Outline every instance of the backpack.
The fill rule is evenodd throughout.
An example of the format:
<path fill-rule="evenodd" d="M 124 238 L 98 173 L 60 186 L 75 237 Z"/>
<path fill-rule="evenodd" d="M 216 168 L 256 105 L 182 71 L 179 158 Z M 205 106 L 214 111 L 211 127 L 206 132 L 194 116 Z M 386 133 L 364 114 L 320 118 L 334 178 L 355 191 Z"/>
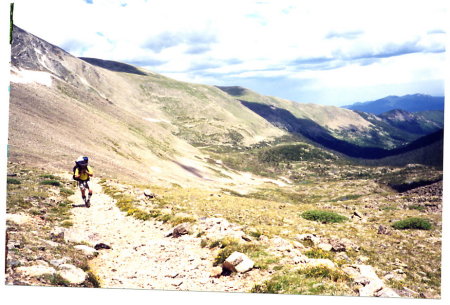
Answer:
<path fill-rule="evenodd" d="M 75 166 L 73 168 L 73 177 L 72 175 L 73 180 L 77 181 L 81 181 L 80 178 L 76 178 L 75 176 L 75 172 L 77 168 L 79 171 L 83 169 L 87 169 L 88 163 L 88 157 L 83 157 L 83 160 L 81 161 L 75 161 Z M 91 180 L 90 179 L 90 177 L 88 177 L 87 181 Z"/>

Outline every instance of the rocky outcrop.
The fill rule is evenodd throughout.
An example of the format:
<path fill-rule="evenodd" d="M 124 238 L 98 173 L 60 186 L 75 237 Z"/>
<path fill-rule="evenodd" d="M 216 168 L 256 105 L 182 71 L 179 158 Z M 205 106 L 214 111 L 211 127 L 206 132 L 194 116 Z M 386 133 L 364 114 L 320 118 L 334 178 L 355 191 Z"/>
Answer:
<path fill-rule="evenodd" d="M 369 265 L 351 265 L 343 268 L 342 270 L 350 276 L 357 285 L 359 285 L 358 290 L 360 296 L 369 296 L 400 297 L 393 290 L 385 286 L 384 282 L 378 277 L 373 267 Z"/>

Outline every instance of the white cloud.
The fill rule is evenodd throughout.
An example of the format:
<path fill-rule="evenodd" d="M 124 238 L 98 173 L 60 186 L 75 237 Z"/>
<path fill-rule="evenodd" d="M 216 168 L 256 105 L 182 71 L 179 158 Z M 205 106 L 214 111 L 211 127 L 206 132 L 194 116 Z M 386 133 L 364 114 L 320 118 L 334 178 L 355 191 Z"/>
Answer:
<path fill-rule="evenodd" d="M 423 80 L 425 74 L 438 79 L 443 73 L 443 56 L 425 52 L 438 52 L 445 44 L 446 1 L 405 1 L 315 0 L 255 1 L 247 0 L 225 1 L 199 0 L 138 0 L 118 1 L 94 0 L 89 4 L 82 0 L 16 0 L 15 18 L 16 24 L 28 31 L 56 45 L 65 47 L 76 56 L 96 57 L 139 64 L 151 70 L 180 78 L 187 81 L 204 81 L 211 84 L 222 84 L 226 79 L 233 80 L 248 78 L 277 77 L 293 80 L 314 80 L 307 83 L 336 88 L 347 84 L 374 85 Z"/>

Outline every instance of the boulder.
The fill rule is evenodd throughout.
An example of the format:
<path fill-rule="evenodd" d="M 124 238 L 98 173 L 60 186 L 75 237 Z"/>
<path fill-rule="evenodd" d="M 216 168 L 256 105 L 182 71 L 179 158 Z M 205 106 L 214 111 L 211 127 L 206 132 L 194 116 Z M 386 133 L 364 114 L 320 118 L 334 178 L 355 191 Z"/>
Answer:
<path fill-rule="evenodd" d="M 244 273 L 252 269 L 254 265 L 254 262 L 244 254 L 236 251 L 231 254 L 224 262 L 222 266 L 223 268 L 232 272 L 235 272 Z"/>
<path fill-rule="evenodd" d="M 277 251 L 281 251 L 279 252 L 285 251 L 289 251 L 293 249 L 294 247 L 289 241 L 284 239 L 280 237 L 275 237 L 271 239 L 270 240 L 271 248 L 275 249 Z"/>
<path fill-rule="evenodd" d="M 345 242 L 343 242 L 339 240 L 334 239 L 330 239 L 329 242 L 332 247 L 331 251 L 336 252 L 345 252 L 347 249 Z"/>
<path fill-rule="evenodd" d="M 95 250 L 106 249 L 110 249 L 112 248 L 108 245 L 104 243 L 98 243 L 96 244 L 95 244 L 94 248 Z"/>
<path fill-rule="evenodd" d="M 86 256 L 96 256 L 98 255 L 98 251 L 94 248 L 84 245 L 77 245 L 73 247 L 83 252 Z"/>
<path fill-rule="evenodd" d="M 172 235 L 175 238 L 182 236 L 180 235 L 185 235 L 189 233 L 190 226 L 189 223 L 182 223 L 173 228 Z"/>
<path fill-rule="evenodd" d="M 320 243 L 316 246 L 319 248 L 325 251 L 330 251 L 334 248 L 333 247 L 331 244 L 327 243 Z"/>
<path fill-rule="evenodd" d="M 63 264 L 58 267 L 57 275 L 58 274 L 59 275 L 70 283 L 73 284 L 79 284 L 83 283 L 86 279 L 87 278 L 87 274 L 81 269 L 73 265 L 69 264 Z"/>
<path fill-rule="evenodd" d="M 25 266 L 16 268 L 15 271 L 26 276 L 32 277 L 36 277 L 41 276 L 45 274 L 54 274 L 56 271 L 53 267 L 49 266 L 49 264 L 44 261 L 38 261 L 37 264 L 30 266 Z"/>

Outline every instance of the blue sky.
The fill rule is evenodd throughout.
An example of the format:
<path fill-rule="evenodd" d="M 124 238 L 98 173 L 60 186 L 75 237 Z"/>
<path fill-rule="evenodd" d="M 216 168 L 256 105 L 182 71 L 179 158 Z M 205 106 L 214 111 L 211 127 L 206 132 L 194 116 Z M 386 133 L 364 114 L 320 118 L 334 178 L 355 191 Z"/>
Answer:
<path fill-rule="evenodd" d="M 265 94 L 302 102 L 335 105 L 342 105 L 394 95 L 421 93 L 436 95 L 444 95 L 444 74 L 447 9 L 445 0 L 410 1 L 306 0 L 251 1 L 155 0 L 39 0 L 15 0 L 15 23 L 26 30 L 62 48 L 76 56 L 94 57 L 130 63 L 184 81 L 217 85 L 239 85 Z"/>

